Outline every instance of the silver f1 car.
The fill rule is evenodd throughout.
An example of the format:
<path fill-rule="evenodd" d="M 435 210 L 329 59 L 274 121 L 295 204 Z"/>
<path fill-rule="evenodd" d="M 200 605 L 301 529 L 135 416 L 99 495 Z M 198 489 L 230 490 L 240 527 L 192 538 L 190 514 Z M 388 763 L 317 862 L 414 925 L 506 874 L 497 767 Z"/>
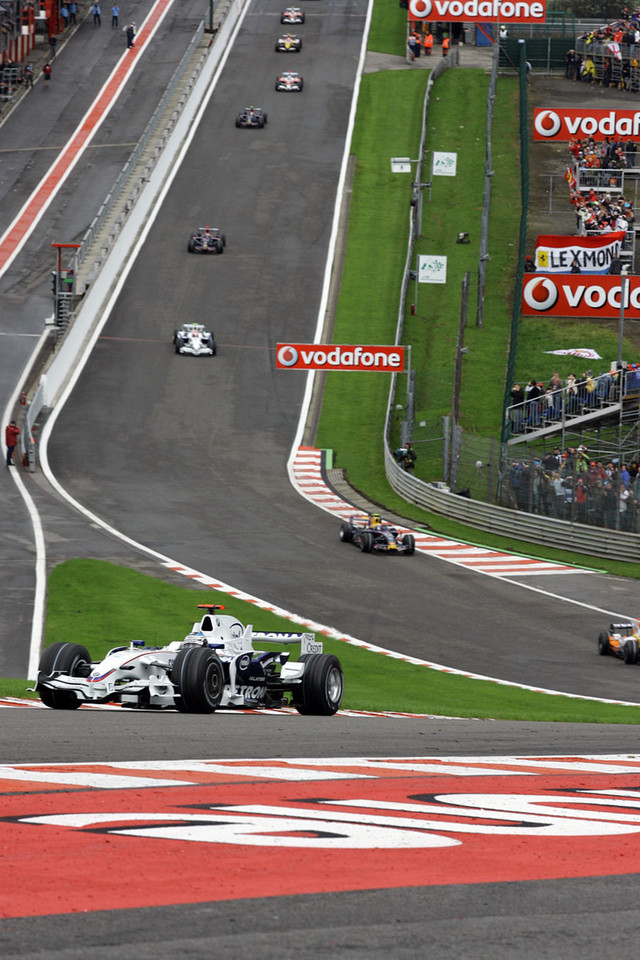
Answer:
<path fill-rule="evenodd" d="M 36 688 L 44 704 L 52 709 L 73 710 L 84 704 L 116 703 L 137 708 L 174 708 L 183 713 L 211 713 L 220 708 L 278 708 L 291 705 L 301 714 L 328 716 L 335 714 L 340 707 L 343 693 L 343 670 L 337 657 L 322 653 L 322 643 L 315 640 L 314 634 L 254 632 L 251 625 L 245 627 L 232 616 L 219 614 L 223 606 L 203 604 L 204 615 L 184 639 L 159 648 L 147 647 L 141 640 L 115 648 L 100 662 L 92 662 L 86 647 L 73 643 L 58 642 L 47 647 L 40 661 Z M 290 651 L 261 652 L 254 649 L 253 641 L 257 639 L 280 645 L 301 643 L 301 655 L 299 661 L 289 662 Z"/>
<path fill-rule="evenodd" d="M 173 336 L 173 341 L 176 353 L 197 356 L 215 356 L 217 352 L 217 345 L 213 333 L 205 329 L 204 325 L 200 323 L 184 323 L 181 329 L 175 329 Z"/>
<path fill-rule="evenodd" d="M 298 7 L 289 6 L 281 14 L 280 22 L 283 24 L 303 24 L 305 21 L 305 13 Z"/>
<path fill-rule="evenodd" d="M 259 107 L 250 106 L 245 108 L 237 116 L 235 121 L 236 127 L 245 128 L 250 128 L 254 127 L 263 128 L 267 123 L 267 114 Z"/>
<path fill-rule="evenodd" d="M 297 72 L 291 71 L 285 71 L 277 77 L 275 84 L 275 91 L 294 92 L 301 92 L 304 84 L 303 79 Z"/>
<path fill-rule="evenodd" d="M 300 52 L 302 48 L 302 39 L 296 36 L 290 34 L 286 34 L 278 38 L 275 47 L 276 52 Z"/>
<path fill-rule="evenodd" d="M 362 552 L 369 553 L 374 552 L 405 553 L 411 556 L 415 551 L 415 538 L 411 533 L 400 534 L 395 527 L 381 520 L 380 516 L 376 514 L 369 515 L 355 515 L 350 517 L 342 523 L 339 534 L 340 541 L 354 543 Z"/>
<path fill-rule="evenodd" d="M 188 243 L 188 251 L 192 253 L 205 253 L 222 254 L 226 245 L 226 237 L 217 227 L 203 226 L 191 233 Z"/>

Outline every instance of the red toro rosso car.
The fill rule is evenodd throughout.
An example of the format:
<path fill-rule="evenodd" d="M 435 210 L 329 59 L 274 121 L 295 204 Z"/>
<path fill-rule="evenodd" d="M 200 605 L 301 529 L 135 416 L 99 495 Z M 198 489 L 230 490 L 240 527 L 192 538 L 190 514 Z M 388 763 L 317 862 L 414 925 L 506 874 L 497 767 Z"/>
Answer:
<path fill-rule="evenodd" d="M 297 72 L 291 71 L 286 71 L 279 75 L 276 80 L 275 87 L 276 91 L 285 92 L 301 92 L 303 88 L 303 79 Z"/>
<path fill-rule="evenodd" d="M 259 107 L 250 106 L 245 108 L 237 115 L 235 123 L 236 127 L 243 128 L 253 128 L 251 127 L 263 128 L 267 123 L 267 114 Z"/>
<path fill-rule="evenodd" d="M 281 14 L 280 22 L 283 24 L 303 24 L 305 21 L 305 14 L 300 8 L 291 6 L 286 8 Z"/>
<path fill-rule="evenodd" d="M 355 544 L 362 552 L 369 553 L 373 552 L 402 553 L 412 555 L 415 550 L 415 539 L 411 533 L 400 534 L 396 528 L 383 520 L 376 514 L 370 515 L 354 515 L 342 523 L 339 535 L 341 541 Z"/>
<path fill-rule="evenodd" d="M 191 253 L 202 253 L 223 254 L 226 243 L 226 239 L 224 235 L 217 227 L 203 226 L 191 233 L 188 243 L 188 251 Z"/>

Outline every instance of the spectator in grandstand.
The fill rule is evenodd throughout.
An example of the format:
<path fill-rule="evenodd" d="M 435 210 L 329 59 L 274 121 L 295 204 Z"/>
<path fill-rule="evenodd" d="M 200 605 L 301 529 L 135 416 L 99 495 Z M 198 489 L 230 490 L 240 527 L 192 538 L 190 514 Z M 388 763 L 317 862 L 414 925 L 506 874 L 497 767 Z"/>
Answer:
<path fill-rule="evenodd" d="M 525 387 L 525 401 L 526 409 L 525 420 L 528 426 L 536 428 L 539 424 L 540 420 L 539 397 L 544 393 L 542 389 L 535 379 L 531 379 Z"/>
<path fill-rule="evenodd" d="M 606 59 L 604 64 L 602 85 L 605 87 L 609 87 L 611 82 L 612 69 L 612 65 L 610 59 Z"/>
<path fill-rule="evenodd" d="M 595 65 L 592 57 L 588 55 L 582 64 L 581 69 L 581 79 L 583 82 L 590 83 L 596 79 L 596 74 Z"/>
<path fill-rule="evenodd" d="M 512 408 L 511 418 L 512 424 L 512 432 L 519 433 L 522 431 L 522 425 L 524 409 L 524 403 L 525 397 L 524 392 L 520 384 L 516 383 L 512 388 L 510 392 Z"/>
<path fill-rule="evenodd" d="M 525 258 L 524 269 L 525 272 L 535 272 L 536 268 L 531 256 L 527 255 Z"/>

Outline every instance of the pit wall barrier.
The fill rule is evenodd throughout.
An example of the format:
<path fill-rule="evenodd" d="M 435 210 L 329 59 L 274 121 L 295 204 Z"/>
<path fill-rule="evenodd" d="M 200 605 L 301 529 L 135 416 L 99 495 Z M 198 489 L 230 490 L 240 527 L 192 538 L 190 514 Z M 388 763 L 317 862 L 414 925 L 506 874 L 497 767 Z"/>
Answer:
<path fill-rule="evenodd" d="M 132 266 L 130 255 L 142 233 L 151 211 L 157 202 L 182 146 L 190 132 L 201 103 L 205 97 L 248 0 L 231 0 L 225 19 L 220 25 L 209 49 L 209 56 L 156 165 L 136 204 L 122 228 L 109 256 L 86 293 L 73 324 L 69 329 L 56 354 L 43 375 L 30 405 L 29 417 L 33 423 L 43 408 L 54 408 L 59 401 L 71 377 L 84 350 L 95 336 L 109 302 L 117 296 L 118 284 L 122 282 L 124 268 Z"/>

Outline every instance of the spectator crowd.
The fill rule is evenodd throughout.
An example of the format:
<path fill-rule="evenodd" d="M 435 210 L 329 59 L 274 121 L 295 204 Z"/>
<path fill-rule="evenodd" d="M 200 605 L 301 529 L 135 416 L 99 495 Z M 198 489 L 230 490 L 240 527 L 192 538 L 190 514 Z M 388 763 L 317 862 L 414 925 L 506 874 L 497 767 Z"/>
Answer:
<path fill-rule="evenodd" d="M 636 533 L 640 532 L 640 469 L 637 461 L 622 462 L 616 457 L 609 459 L 592 459 L 586 445 L 567 447 L 562 453 L 557 446 L 551 452 L 529 460 L 513 460 L 509 468 L 506 497 L 513 508 L 558 519 Z"/>

